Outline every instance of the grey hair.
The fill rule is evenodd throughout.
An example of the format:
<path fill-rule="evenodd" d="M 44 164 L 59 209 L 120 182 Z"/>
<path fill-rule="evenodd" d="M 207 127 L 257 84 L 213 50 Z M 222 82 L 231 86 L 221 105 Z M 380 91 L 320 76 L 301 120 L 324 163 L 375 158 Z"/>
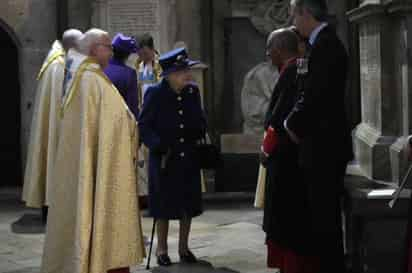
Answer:
<path fill-rule="evenodd" d="M 289 28 L 281 28 L 271 32 L 267 40 L 267 49 L 273 49 L 273 48 L 285 50 L 289 52 L 294 54 L 298 53 L 299 42 L 299 38 L 296 33 Z"/>
<path fill-rule="evenodd" d="M 62 45 L 66 52 L 70 49 L 72 48 L 76 48 L 77 49 L 79 44 L 79 40 L 82 38 L 83 34 L 80 30 L 74 29 L 69 29 L 64 32 L 62 36 Z"/>
<path fill-rule="evenodd" d="M 89 55 L 91 54 L 91 50 L 96 43 L 101 39 L 104 37 L 109 36 L 108 32 L 105 31 L 100 29 L 94 28 L 93 28 L 84 33 L 84 34 L 80 40 L 79 43 L 79 52 L 85 55 Z"/>
<path fill-rule="evenodd" d="M 323 21 L 327 20 L 328 10 L 327 4 L 325 0 L 291 0 L 291 6 L 297 8 L 299 12 L 300 10 L 301 12 L 302 8 L 306 8 L 311 15 L 318 21 Z"/>

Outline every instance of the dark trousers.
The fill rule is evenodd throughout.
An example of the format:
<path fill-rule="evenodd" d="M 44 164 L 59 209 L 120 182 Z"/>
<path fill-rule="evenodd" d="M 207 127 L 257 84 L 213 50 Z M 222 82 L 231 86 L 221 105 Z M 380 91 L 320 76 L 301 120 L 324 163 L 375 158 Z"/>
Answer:
<path fill-rule="evenodd" d="M 314 254 L 320 258 L 320 273 L 344 273 L 345 269 L 343 239 L 342 212 L 341 205 L 343 194 L 343 182 L 346 170 L 346 164 L 332 164 L 323 164 L 321 168 L 317 167 L 304 170 L 304 177 L 308 191 L 308 202 L 310 214 L 310 220 L 308 225 L 311 230 Z"/>

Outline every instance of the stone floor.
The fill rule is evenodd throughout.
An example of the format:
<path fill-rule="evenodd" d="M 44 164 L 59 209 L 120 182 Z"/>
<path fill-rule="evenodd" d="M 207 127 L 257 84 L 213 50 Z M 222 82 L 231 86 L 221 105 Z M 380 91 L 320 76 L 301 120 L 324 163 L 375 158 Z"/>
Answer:
<path fill-rule="evenodd" d="M 240 198 L 234 194 L 218 198 L 212 197 L 205 200 L 206 212 L 194 220 L 191 235 L 191 247 L 193 251 L 202 262 L 194 266 L 185 266 L 177 263 L 168 268 L 162 268 L 156 267 L 155 258 L 152 257 L 152 272 L 161 273 L 174 272 L 208 273 L 239 272 L 255 273 L 278 272 L 274 270 L 265 269 L 265 257 L 264 234 L 261 230 L 262 212 L 253 208 L 251 198 Z M 18 200 L 19 194 L 14 190 L 4 190 L 0 191 L 0 273 L 39 273 L 44 235 L 40 234 L 29 235 L 12 233 L 10 225 L 25 213 L 39 213 L 38 211 L 26 209 Z M 177 252 L 178 225 L 173 221 L 170 228 L 169 245 L 169 251 L 172 261 L 178 261 Z M 144 233 L 149 237 L 152 225 L 152 218 L 143 218 Z M 134 273 L 147 272 L 143 265 L 138 265 L 133 268 Z"/>

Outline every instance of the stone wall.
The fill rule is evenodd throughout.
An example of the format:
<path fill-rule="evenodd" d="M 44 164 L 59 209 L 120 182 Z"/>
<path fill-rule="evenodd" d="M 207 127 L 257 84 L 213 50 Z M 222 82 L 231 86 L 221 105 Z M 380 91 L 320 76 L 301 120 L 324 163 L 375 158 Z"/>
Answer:
<path fill-rule="evenodd" d="M 0 20 L 15 41 L 19 50 L 20 81 L 21 91 L 21 136 L 23 164 L 24 164 L 32 114 L 32 107 L 35 95 L 36 80 L 35 79 L 43 60 L 56 36 L 56 4 L 54 0 L 16 0 L 12 1 L 0 1 Z"/>
<path fill-rule="evenodd" d="M 76 28 L 85 31 L 91 27 L 91 15 L 92 9 L 90 0 L 67 0 L 67 26 L 63 26 L 63 28 Z M 58 0 L 56 1 L 62 1 Z"/>

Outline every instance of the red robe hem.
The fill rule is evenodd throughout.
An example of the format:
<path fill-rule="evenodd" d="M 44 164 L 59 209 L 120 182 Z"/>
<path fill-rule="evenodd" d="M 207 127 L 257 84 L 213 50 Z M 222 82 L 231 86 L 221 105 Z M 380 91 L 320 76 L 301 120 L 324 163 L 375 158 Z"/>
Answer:
<path fill-rule="evenodd" d="M 313 256 L 305 256 L 299 255 L 292 251 L 286 248 L 280 246 L 271 240 L 267 240 L 266 244 L 267 244 L 268 253 L 267 260 L 267 266 L 270 268 L 275 268 L 279 269 L 283 273 L 315 273 L 319 272 L 320 268 L 320 258 Z"/>

